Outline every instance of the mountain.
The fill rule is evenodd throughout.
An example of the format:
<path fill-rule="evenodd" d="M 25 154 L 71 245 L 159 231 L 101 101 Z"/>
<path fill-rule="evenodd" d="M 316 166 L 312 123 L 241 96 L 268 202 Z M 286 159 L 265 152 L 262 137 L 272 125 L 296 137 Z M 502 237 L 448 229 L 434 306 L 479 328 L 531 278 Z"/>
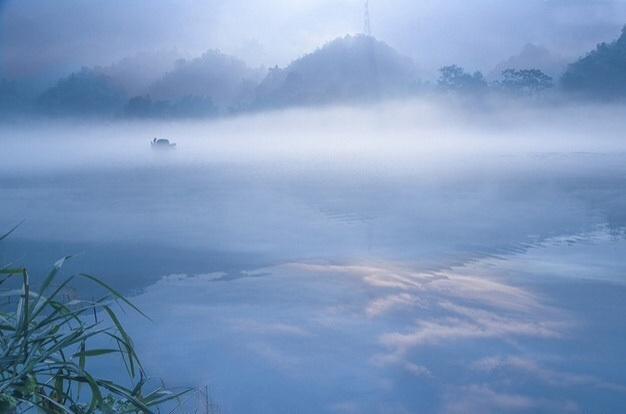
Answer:
<path fill-rule="evenodd" d="M 277 67 L 272 69 L 257 89 L 255 107 L 280 107 L 292 105 L 309 105 L 348 101 L 352 101 L 408 94 L 419 85 L 416 68 L 411 59 L 403 56 L 386 44 L 368 36 L 358 35 L 336 39 L 317 50 L 293 62 L 283 69 Z"/>
<path fill-rule="evenodd" d="M 621 35 L 615 42 L 599 44 L 596 49 L 577 61 L 568 66 L 567 70 L 561 78 L 561 86 L 566 91 L 589 97 L 603 99 L 611 99 L 626 98 L 626 26 L 622 31 Z"/>
<path fill-rule="evenodd" d="M 501 77 L 503 71 L 510 69 L 520 70 L 537 69 L 554 78 L 559 78 L 566 70 L 568 63 L 566 59 L 553 53 L 544 47 L 532 44 L 526 44 L 519 54 L 515 55 L 500 63 L 490 72 L 489 77 L 497 79 Z"/>
<path fill-rule="evenodd" d="M 151 84 L 155 82 L 168 72 L 174 69 L 177 61 L 181 60 L 181 55 L 176 51 L 159 51 L 157 52 L 142 52 L 125 58 L 108 66 L 93 68 L 97 71 L 108 77 L 119 87 L 125 91 L 127 95 L 132 96 L 138 95 L 144 93 Z"/>
<path fill-rule="evenodd" d="M 60 79 L 55 85 L 45 90 L 38 98 L 37 107 L 48 114 L 97 115 L 108 115 L 120 112 L 130 97 L 144 92 L 148 86 L 174 66 L 178 56 L 177 52 L 154 52 L 152 53 L 140 53 L 123 59 L 108 66 L 85 67 L 80 70 Z"/>
<path fill-rule="evenodd" d="M 250 69 L 240 60 L 214 51 L 210 51 L 195 60 L 176 59 L 176 52 L 160 53 L 144 53 L 126 58 L 109 66 L 101 66 L 83 69 L 59 80 L 53 87 L 47 89 L 38 99 L 38 108 L 49 114 L 100 115 L 123 114 L 134 117 L 165 117 L 212 116 L 253 99 L 255 88 L 262 77 L 263 71 Z M 0 91 L 7 90 L 3 95 L 8 95 L 9 88 L 2 83 Z"/>
<path fill-rule="evenodd" d="M 192 96 L 211 100 L 218 108 L 229 109 L 252 99 L 254 90 L 264 75 L 264 70 L 250 68 L 242 60 L 223 54 L 218 51 L 208 51 L 198 58 L 190 60 L 179 60 L 173 69 L 148 87 L 146 93 L 152 98 L 158 100 L 174 101 Z"/>
<path fill-rule="evenodd" d="M 110 77 L 103 74 L 97 70 L 84 67 L 81 71 L 73 73 L 57 82 L 57 84 L 45 91 L 38 99 L 38 107 L 45 112 L 51 114 L 96 115 L 113 114 L 123 106 L 128 97 L 122 88 Z"/>

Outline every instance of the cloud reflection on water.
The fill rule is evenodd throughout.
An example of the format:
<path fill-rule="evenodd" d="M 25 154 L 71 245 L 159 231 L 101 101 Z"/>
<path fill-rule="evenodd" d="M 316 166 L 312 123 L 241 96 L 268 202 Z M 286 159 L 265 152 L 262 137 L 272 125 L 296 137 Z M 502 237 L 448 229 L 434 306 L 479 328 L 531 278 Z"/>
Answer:
<path fill-rule="evenodd" d="M 557 263 L 571 261 L 571 256 L 563 252 L 598 248 L 616 249 L 626 242 L 595 233 L 587 237 L 557 239 L 522 254 L 514 254 L 502 259 L 489 258 L 439 272 L 419 273 L 395 263 L 355 264 L 290 263 L 254 271 L 265 276 L 215 283 L 221 275 L 166 277 L 135 299 L 158 322 L 147 329 L 131 321 L 150 370 L 174 382 L 211 383 L 225 412 L 245 412 L 263 407 L 255 412 L 360 412 L 364 413 L 403 412 L 579 412 L 590 407 L 590 389 L 606 397 L 600 406 L 611 409 L 626 401 L 625 376 L 614 372 L 586 372 L 580 363 L 581 354 L 567 351 L 576 346 L 592 322 L 566 305 L 579 299 L 575 295 L 557 300 L 542 288 L 541 277 L 550 277 L 545 271 L 528 272 L 516 265 L 539 253 Z M 597 339 L 597 347 L 614 340 L 615 331 Z M 603 356 L 609 361 L 617 355 L 607 354 Z M 562 280 L 575 281 L 561 274 Z"/>

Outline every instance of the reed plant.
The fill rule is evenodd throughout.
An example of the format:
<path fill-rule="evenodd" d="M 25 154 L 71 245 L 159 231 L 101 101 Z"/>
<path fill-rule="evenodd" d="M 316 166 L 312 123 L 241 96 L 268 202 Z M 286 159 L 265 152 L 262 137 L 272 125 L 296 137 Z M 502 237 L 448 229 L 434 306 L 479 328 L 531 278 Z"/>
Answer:
<path fill-rule="evenodd" d="M 116 313 L 117 306 L 129 308 L 148 318 L 139 309 L 121 294 L 98 278 L 83 273 L 60 280 L 60 271 L 69 257 L 57 261 L 48 275 L 35 288 L 28 270 L 24 268 L 0 267 L 0 287 L 14 286 L 1 292 L 6 303 L 0 307 L 0 414 L 31 412 L 58 414 L 125 413 L 155 413 L 165 404 L 172 404 L 189 390 L 175 392 L 153 384 L 149 381 L 135 349 L 133 342 Z M 88 369 L 88 361 L 94 358 L 108 358 L 107 365 L 126 371 L 128 378 L 123 384 L 99 376 Z M 77 278 L 85 279 L 103 292 L 101 298 L 89 300 L 67 298 L 65 294 L 72 281 Z M 0 237 L 0 242 L 8 236 L 10 232 Z"/>

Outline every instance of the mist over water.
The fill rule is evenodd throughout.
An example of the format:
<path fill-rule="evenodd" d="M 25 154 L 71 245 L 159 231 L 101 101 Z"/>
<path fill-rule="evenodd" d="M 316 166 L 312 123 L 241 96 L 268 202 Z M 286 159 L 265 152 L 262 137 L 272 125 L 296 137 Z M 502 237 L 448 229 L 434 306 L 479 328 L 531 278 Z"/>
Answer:
<path fill-rule="evenodd" d="M 268 112 L 214 121 L 131 122 L 123 121 L 20 121 L 0 126 L 3 161 L 0 165 L 0 227 L 26 220 L 9 242 L 0 246 L 0 261 L 32 266 L 40 274 L 62 255 L 78 253 L 70 266 L 98 275 L 130 295 L 155 321 L 151 326 L 129 314 L 126 318 L 150 373 L 176 385 L 210 385 L 224 413 L 603 412 L 617 412 L 626 402 L 626 374 L 623 368 L 624 226 L 626 222 L 626 147 L 621 106 L 518 104 L 499 100 L 446 102 L 425 99 L 373 105 Z M 149 147 L 153 137 L 168 138 L 177 143 L 176 151 L 156 152 Z"/>

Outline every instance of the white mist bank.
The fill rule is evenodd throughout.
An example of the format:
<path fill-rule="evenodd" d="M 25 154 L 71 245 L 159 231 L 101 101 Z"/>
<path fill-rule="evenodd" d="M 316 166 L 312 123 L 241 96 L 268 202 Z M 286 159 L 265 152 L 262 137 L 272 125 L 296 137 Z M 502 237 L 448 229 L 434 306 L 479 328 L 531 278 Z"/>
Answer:
<path fill-rule="evenodd" d="M 49 121 L 36 120 L 0 125 L 0 148 L 4 156 L 0 173 L 60 170 L 132 167 L 157 163 L 172 163 L 186 166 L 209 163 L 235 164 L 253 162 L 276 164 L 284 161 L 302 167 L 363 165 L 384 170 L 417 169 L 451 166 L 455 168 L 492 163 L 494 156 L 527 155 L 546 153 L 618 153 L 626 151 L 626 129 L 623 124 L 626 108 L 617 106 L 572 105 L 551 107 L 545 104 L 520 105 L 502 101 L 453 103 L 437 101 L 413 100 L 366 106 L 277 111 L 215 120 L 189 121 L 112 121 L 108 122 L 59 120 Z M 178 143 L 177 151 L 169 154 L 153 154 L 148 143 L 154 137 L 166 137 Z"/>
<path fill-rule="evenodd" d="M 472 109 L 467 105 L 415 101 L 363 107 L 346 107 L 266 113 L 211 122 L 37 123 L 3 127 L 0 172 L 0 211 L 5 229 L 26 219 L 21 231 L 42 241 L 57 240 L 80 243 L 135 243 L 139 246 L 161 246 L 165 249 L 187 249 L 191 256 L 212 252 L 245 253 L 275 263 L 304 258 L 331 260 L 368 256 L 415 262 L 429 268 L 538 241 L 561 234 L 575 234 L 606 222 L 619 229 L 626 220 L 621 219 L 625 150 L 621 124 L 624 110 L 616 107 L 574 107 L 522 109 L 508 104 Z M 175 152 L 152 152 L 150 141 L 154 136 L 167 137 L 179 143 Z"/>

